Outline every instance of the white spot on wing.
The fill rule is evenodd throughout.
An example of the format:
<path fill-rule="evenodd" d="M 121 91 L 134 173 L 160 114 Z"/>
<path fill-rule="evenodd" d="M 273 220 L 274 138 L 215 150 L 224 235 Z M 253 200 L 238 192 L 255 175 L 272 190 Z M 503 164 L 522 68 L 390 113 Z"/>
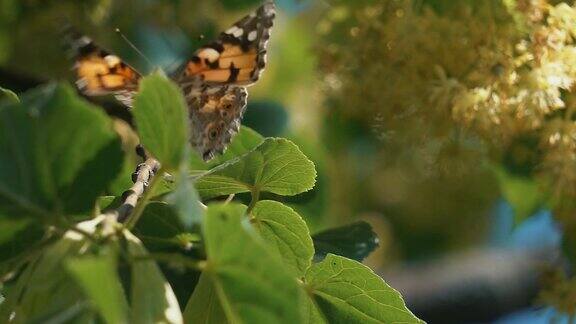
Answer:
<path fill-rule="evenodd" d="M 238 38 L 243 35 L 244 31 L 242 30 L 244 29 L 238 28 L 237 29 L 233 35 L 234 37 Z"/>
<path fill-rule="evenodd" d="M 252 41 L 256 40 L 257 36 L 257 32 L 258 31 L 254 30 L 252 31 L 248 34 L 248 41 L 249 41 L 253 42 Z"/>
<path fill-rule="evenodd" d="M 234 34 L 234 33 L 238 28 L 237 26 L 233 26 L 224 32 L 227 34 Z"/>
<path fill-rule="evenodd" d="M 84 46 L 90 43 L 91 43 L 91 39 L 86 36 L 83 36 L 78 39 L 78 43 L 82 44 L 80 45 L 83 46 Z"/>
<path fill-rule="evenodd" d="M 240 28 L 236 26 L 232 26 L 234 27 L 229 28 L 225 33 L 233 36 L 237 38 L 243 35 L 244 32 L 243 29 Z"/>
<path fill-rule="evenodd" d="M 220 56 L 220 53 L 214 49 L 210 48 L 205 48 L 198 53 L 198 57 L 199 57 L 202 59 L 207 59 L 210 63 L 214 62 L 218 60 Z"/>
<path fill-rule="evenodd" d="M 117 56 L 113 55 L 108 55 L 104 57 L 104 59 L 109 67 L 111 67 L 115 66 L 121 62 L 119 58 Z"/>

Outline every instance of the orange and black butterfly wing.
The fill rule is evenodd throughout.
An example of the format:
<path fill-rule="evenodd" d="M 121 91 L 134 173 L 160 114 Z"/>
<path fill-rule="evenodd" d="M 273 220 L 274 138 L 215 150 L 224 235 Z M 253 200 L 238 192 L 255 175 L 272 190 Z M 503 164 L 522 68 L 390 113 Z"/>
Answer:
<path fill-rule="evenodd" d="M 196 80 L 209 85 L 228 85 L 247 86 L 256 82 L 259 78 L 266 65 L 266 49 L 275 16 L 275 8 L 273 2 L 267 2 L 254 12 L 240 20 L 219 36 L 217 40 L 200 48 L 184 66 L 180 71 L 180 75 L 177 79 L 184 83 L 188 80 Z"/>
<path fill-rule="evenodd" d="M 193 56 L 178 72 L 176 79 L 185 93 L 189 109 L 191 128 L 191 143 L 205 160 L 209 160 L 224 151 L 234 135 L 238 132 L 247 102 L 247 91 L 245 87 L 254 83 L 258 80 L 266 65 L 266 50 L 275 14 L 274 3 L 267 2 L 254 12 L 240 20 L 219 36 L 217 40 L 200 48 Z"/>
<path fill-rule="evenodd" d="M 77 80 L 76 84 L 82 93 L 89 96 L 95 96 L 112 94 L 121 102 L 131 108 L 133 97 L 137 89 L 141 75 L 134 69 L 125 63 L 117 56 L 106 51 L 98 46 L 88 37 L 80 34 L 72 30 L 68 30 L 66 36 L 68 45 L 71 49 L 75 61 L 74 68 Z"/>

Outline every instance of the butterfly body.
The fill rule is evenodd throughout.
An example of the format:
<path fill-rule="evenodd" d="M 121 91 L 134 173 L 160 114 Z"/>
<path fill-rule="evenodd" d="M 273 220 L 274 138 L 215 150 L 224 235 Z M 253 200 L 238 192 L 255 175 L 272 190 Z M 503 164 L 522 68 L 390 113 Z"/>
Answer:
<path fill-rule="evenodd" d="M 191 132 L 190 143 L 206 161 L 224 152 L 233 137 L 239 130 L 242 118 L 246 107 L 248 94 L 246 87 L 258 81 L 266 65 L 266 49 L 275 16 L 274 4 L 269 1 L 222 33 L 216 40 L 202 47 L 170 77 L 180 86 L 187 102 Z M 97 46 L 88 37 L 72 33 L 70 39 L 76 58 L 75 70 L 77 75 L 77 86 L 86 95 L 93 96 L 111 94 L 128 107 L 132 107 L 133 97 L 137 92 L 141 74 L 121 60 L 118 56 L 111 54 Z"/>
<path fill-rule="evenodd" d="M 212 87 L 203 91 L 200 95 L 187 96 L 187 101 L 189 109 L 189 119 L 192 132 L 190 140 L 191 144 L 201 153 L 204 160 L 210 160 L 217 154 L 222 154 L 234 135 L 239 131 L 242 118 L 246 107 L 248 94 L 245 88 L 241 87 Z"/>

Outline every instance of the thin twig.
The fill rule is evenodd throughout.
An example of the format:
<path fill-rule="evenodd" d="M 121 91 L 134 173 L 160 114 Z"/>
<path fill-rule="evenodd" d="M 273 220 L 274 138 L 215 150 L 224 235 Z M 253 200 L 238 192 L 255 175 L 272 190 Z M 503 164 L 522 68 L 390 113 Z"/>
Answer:
<path fill-rule="evenodd" d="M 131 208 L 131 211 L 124 220 L 125 227 L 130 230 L 137 224 L 140 218 L 143 213 L 147 203 L 151 199 L 151 194 L 161 178 L 156 176 L 152 174 L 149 179 L 151 179 L 149 183 L 146 183 L 146 186 L 144 188 L 143 193 L 139 195 L 140 199 L 138 204 L 134 204 L 135 208 Z M 159 171 L 157 170 L 155 173 Z"/>
<path fill-rule="evenodd" d="M 114 217 L 121 223 L 125 222 L 134 209 L 136 208 L 138 200 L 143 196 L 150 183 L 160 168 L 160 164 L 155 158 L 147 157 L 142 147 L 138 145 L 137 150 L 138 155 L 139 155 L 145 159 L 144 163 L 139 165 L 132 177 L 134 184 L 131 188 L 123 193 L 122 198 L 122 204 L 116 209 L 105 212 L 104 215 L 108 217 Z"/>

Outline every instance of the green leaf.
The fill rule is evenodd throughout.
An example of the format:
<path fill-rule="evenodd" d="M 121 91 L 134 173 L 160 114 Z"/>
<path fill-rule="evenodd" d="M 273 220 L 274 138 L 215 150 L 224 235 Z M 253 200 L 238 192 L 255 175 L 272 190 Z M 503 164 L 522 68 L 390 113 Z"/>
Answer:
<path fill-rule="evenodd" d="M 168 204 L 161 202 L 151 202 L 146 207 L 139 221 L 134 228 L 134 233 L 145 243 L 147 247 L 152 248 L 156 250 L 169 247 L 172 247 L 177 244 L 177 236 L 185 232 L 185 228 L 181 223 L 179 218 L 174 209 Z"/>
<path fill-rule="evenodd" d="M 204 324 L 226 324 L 228 321 L 220 303 L 214 284 L 210 277 L 205 274 L 202 274 L 186 307 L 184 314 L 185 323 Z"/>
<path fill-rule="evenodd" d="M 358 261 L 362 261 L 378 247 L 378 238 L 369 223 L 362 221 L 352 224 L 324 231 L 313 235 L 312 239 L 314 243 L 314 247 L 316 252 L 315 259 L 323 259 L 329 253 L 338 255 Z"/>
<path fill-rule="evenodd" d="M 369 268 L 356 261 L 351 260 L 335 255 L 329 254 L 323 261 L 312 266 L 306 275 L 305 280 L 309 290 L 312 294 L 316 303 L 326 317 L 329 323 L 423 323 L 407 309 L 401 295 L 387 284 Z"/>
<path fill-rule="evenodd" d="M 12 271 L 32 257 L 34 253 L 41 249 L 41 243 L 45 235 L 46 230 L 41 224 L 30 219 L 4 219 L 0 218 L 0 278 L 5 274 Z"/>
<path fill-rule="evenodd" d="M 185 166 L 183 164 L 176 180 L 176 188 L 167 196 L 166 201 L 172 205 L 178 215 L 180 223 L 183 225 L 186 230 L 191 230 L 194 225 L 198 225 L 201 221 L 203 211 L 200 205 L 200 199 L 191 179 L 190 181 L 189 176 Z"/>
<path fill-rule="evenodd" d="M 196 184 L 199 194 L 204 198 L 208 198 L 244 192 L 257 192 L 264 191 L 287 196 L 295 195 L 312 189 L 315 183 L 316 175 L 314 165 L 299 149 L 296 145 L 285 139 L 269 138 L 256 148 L 239 158 L 228 162 L 214 169 L 199 179 Z"/>
<path fill-rule="evenodd" d="M 7 216 L 18 215 L 31 215 L 48 217 L 58 215 L 67 215 L 84 213 L 93 208 L 96 199 L 120 171 L 123 155 L 118 136 L 114 131 L 110 120 L 100 109 L 77 97 L 74 90 L 67 85 L 52 85 L 34 91 L 23 97 L 21 104 L 0 106 L 0 212 Z"/>
<path fill-rule="evenodd" d="M 142 144 L 151 154 L 161 162 L 163 168 L 170 170 L 178 170 L 181 163 L 186 157 L 189 135 L 186 105 L 181 89 L 160 74 L 154 74 L 143 79 L 140 83 L 140 89 L 136 97 L 133 112 L 135 121 Z"/>
<path fill-rule="evenodd" d="M 205 162 L 200 156 L 199 154 L 192 154 L 190 165 L 190 168 L 194 170 L 208 170 L 247 153 L 261 144 L 265 139 L 255 131 L 242 125 L 239 132 L 232 140 L 224 154 L 215 158 L 209 162 Z"/>
<path fill-rule="evenodd" d="M 212 174 L 210 175 L 204 176 L 200 179 L 196 181 L 196 188 L 199 195 L 204 199 L 210 199 L 215 197 L 224 196 L 241 193 L 250 192 L 250 185 L 239 181 L 231 177 Z"/>
<path fill-rule="evenodd" d="M 19 233 L 26 229 L 32 222 L 28 219 L 3 219 L 0 215 L 0 246 L 9 242 L 13 240 L 18 237 Z"/>
<path fill-rule="evenodd" d="M 72 322 L 80 316 L 92 316 L 93 321 L 97 319 L 96 315 L 91 309 L 89 300 L 85 296 L 84 292 L 66 269 L 66 261 L 71 257 L 78 257 L 90 251 L 91 243 L 83 236 L 74 232 L 67 232 L 64 237 L 49 247 L 39 256 L 30 262 L 7 295 L 6 302 L 0 306 L 0 323 L 14 322 L 19 323 L 37 322 L 42 323 L 58 319 L 64 322 Z M 90 221 L 77 225 L 84 231 L 93 233 L 99 221 Z M 9 317 L 14 317 L 14 321 L 8 321 Z"/>
<path fill-rule="evenodd" d="M 19 97 L 12 91 L 11 90 L 0 87 L 0 99 L 3 97 L 8 99 L 10 102 L 15 103 L 19 103 L 20 101 Z"/>
<path fill-rule="evenodd" d="M 219 300 L 228 320 L 233 323 L 299 323 L 303 320 L 301 293 L 295 280 L 278 260 L 270 254 L 248 223 L 245 217 L 246 206 L 234 204 L 210 205 L 205 216 L 204 234 L 208 257 L 204 273 L 211 281 L 216 291 Z"/>
<path fill-rule="evenodd" d="M 545 196 L 538 183 L 536 180 L 528 177 L 518 176 L 511 174 L 501 167 L 493 167 L 498 179 L 502 193 L 507 202 L 511 204 L 514 212 L 514 219 L 516 224 L 518 224 L 538 210 L 545 203 Z"/>
<path fill-rule="evenodd" d="M 316 304 L 315 303 L 311 296 L 305 295 L 305 303 L 304 307 L 305 321 L 302 323 L 309 324 L 326 324 L 328 323 Z"/>
<path fill-rule="evenodd" d="M 16 323 L 41 322 L 78 322 L 80 318 L 85 322 L 94 323 L 100 322 L 99 312 L 108 322 L 112 319 L 123 318 L 127 305 L 123 302 L 122 290 L 117 272 L 124 274 L 129 289 L 130 313 L 129 322 L 138 323 L 182 323 L 182 318 L 176 297 L 155 262 L 148 258 L 148 254 L 139 240 L 126 230 L 120 236 L 111 236 L 105 241 L 97 245 L 94 241 L 76 232 L 69 231 L 57 242 L 48 248 L 41 256 L 30 262 L 8 295 L 5 303 L 0 306 L 0 323 L 7 323 L 9 318 L 14 316 Z M 83 232 L 101 238 L 103 230 L 118 226 L 110 218 L 100 217 L 93 220 L 80 223 L 76 226 Z M 126 266 L 116 268 L 117 260 L 105 260 L 100 258 L 117 257 L 119 249 L 123 249 L 130 263 Z M 112 308 L 110 303 L 120 302 Z"/>
<path fill-rule="evenodd" d="M 283 260 L 295 276 L 303 277 L 306 271 L 310 266 L 314 252 L 314 248 L 307 225 L 301 217 L 293 209 L 278 202 L 265 200 L 257 203 L 251 213 L 253 217 L 253 222 L 256 228 L 267 243 Z"/>
<path fill-rule="evenodd" d="M 125 230 L 124 235 L 128 243 L 128 253 L 133 258 L 142 258 L 133 262 L 131 269 L 131 297 L 130 299 L 132 308 L 131 319 L 131 323 L 183 323 L 182 316 L 178 302 L 172 289 L 164 277 L 155 261 L 142 259 L 147 257 L 148 253 L 139 239 L 129 232 Z"/>
<path fill-rule="evenodd" d="M 117 273 L 117 263 L 114 254 L 107 254 L 109 255 L 91 256 L 69 260 L 66 265 L 68 270 L 83 289 L 86 294 L 97 308 L 106 322 L 111 324 L 120 323 L 127 323 L 128 305 L 124 296 L 124 292 L 120 283 L 120 279 Z"/>

